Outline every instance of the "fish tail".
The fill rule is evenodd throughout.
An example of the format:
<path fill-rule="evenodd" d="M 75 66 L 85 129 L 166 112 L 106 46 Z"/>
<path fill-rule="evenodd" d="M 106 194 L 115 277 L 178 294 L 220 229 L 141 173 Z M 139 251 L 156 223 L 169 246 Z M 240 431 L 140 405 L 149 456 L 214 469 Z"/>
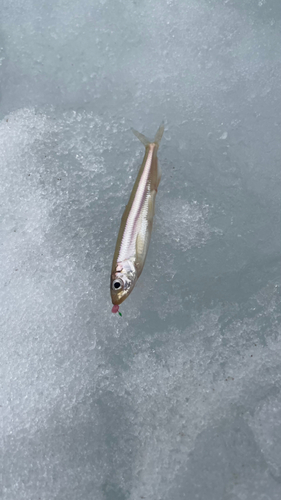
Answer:
<path fill-rule="evenodd" d="M 162 122 L 157 132 L 156 133 L 154 140 L 152 141 L 145 136 L 134 129 L 132 127 L 132 131 L 136 136 L 144 145 L 145 147 L 149 145 L 149 144 L 156 143 L 158 146 L 160 143 L 161 139 L 163 135 L 164 129 L 164 122 Z"/>

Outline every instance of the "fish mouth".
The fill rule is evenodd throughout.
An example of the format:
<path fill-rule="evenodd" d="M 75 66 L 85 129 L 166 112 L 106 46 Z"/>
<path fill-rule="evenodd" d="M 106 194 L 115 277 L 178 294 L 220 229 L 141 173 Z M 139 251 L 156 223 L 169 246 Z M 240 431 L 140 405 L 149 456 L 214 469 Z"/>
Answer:
<path fill-rule="evenodd" d="M 127 298 L 129 294 L 125 293 L 118 294 L 115 294 L 111 293 L 111 298 L 113 306 L 114 305 L 119 305 L 123 302 L 124 302 L 126 298 Z"/>

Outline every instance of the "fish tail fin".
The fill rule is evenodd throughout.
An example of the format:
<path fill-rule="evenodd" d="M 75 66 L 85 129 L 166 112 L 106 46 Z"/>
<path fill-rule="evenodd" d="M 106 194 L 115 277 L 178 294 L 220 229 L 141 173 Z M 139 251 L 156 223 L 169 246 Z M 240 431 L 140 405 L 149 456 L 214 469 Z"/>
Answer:
<path fill-rule="evenodd" d="M 131 129 L 135 136 L 143 143 L 145 147 L 149 145 L 152 141 L 150 140 L 142 134 L 136 130 L 132 128 L 133 129 Z"/>
<path fill-rule="evenodd" d="M 164 122 L 162 122 L 155 136 L 154 141 L 152 141 L 145 136 L 134 129 L 132 127 L 132 131 L 139 140 L 143 143 L 145 147 L 152 143 L 157 143 L 155 144 L 159 145 L 164 131 Z"/>
<path fill-rule="evenodd" d="M 155 143 L 159 146 L 160 143 L 164 132 L 164 121 L 163 121 L 160 126 L 156 133 L 154 140 L 154 144 Z"/>

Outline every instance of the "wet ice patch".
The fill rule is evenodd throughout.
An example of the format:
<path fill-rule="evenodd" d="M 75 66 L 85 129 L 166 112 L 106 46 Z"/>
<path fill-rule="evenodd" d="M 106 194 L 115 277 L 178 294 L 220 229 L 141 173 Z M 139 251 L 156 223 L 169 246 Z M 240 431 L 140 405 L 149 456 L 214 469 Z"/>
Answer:
<path fill-rule="evenodd" d="M 261 486 L 267 476 L 263 456 L 259 453 L 260 447 L 274 472 L 279 474 L 278 458 L 280 454 L 279 433 L 280 399 L 277 395 L 280 378 L 279 370 L 281 347 L 281 331 L 276 331 L 280 301 L 279 288 L 269 290 L 265 288 L 263 292 L 268 301 L 267 306 L 254 317 L 239 321 L 234 319 L 224 326 L 225 307 L 221 306 L 213 311 L 206 311 L 194 319 L 194 323 L 182 332 L 173 328 L 146 336 L 145 340 L 135 340 L 133 346 L 134 357 L 129 370 L 124 376 L 122 386 L 130 397 L 134 410 L 133 424 L 140 442 L 133 470 L 133 489 L 130 499 L 135 500 L 140 497 L 153 497 L 158 500 L 169 498 L 182 498 L 184 491 L 190 492 L 190 497 L 194 498 L 197 491 L 206 499 L 212 478 L 205 483 L 200 466 L 195 461 L 201 447 L 206 460 L 206 471 L 211 468 L 214 455 L 211 436 L 221 436 L 230 442 L 219 451 L 223 454 L 222 462 L 232 458 L 229 479 L 231 485 L 233 470 L 242 468 L 232 486 L 240 490 L 251 490 L 251 477 Z M 259 339 L 259 331 L 265 321 L 268 321 L 267 346 Z M 213 472 L 216 484 L 223 485 L 224 478 L 220 468 L 214 467 Z M 237 435 L 237 429 L 243 429 L 241 437 Z M 258 299 L 258 295 L 251 299 L 254 304 Z M 242 474 L 243 467 L 247 467 L 246 474 Z M 244 447 L 241 451 L 240 438 Z M 267 415 L 271 416 L 266 425 Z M 190 470 L 196 475 L 191 477 Z M 260 405 L 258 399 L 264 400 Z M 182 495 L 178 489 L 182 487 Z M 272 479 L 273 492 L 275 487 Z"/>
<path fill-rule="evenodd" d="M 281 431 L 281 399 L 276 389 L 276 394 L 270 396 L 259 404 L 253 413 L 247 413 L 247 419 L 248 423 L 255 436 L 257 442 L 264 455 L 270 470 L 273 476 L 279 477 L 281 472 L 280 460 L 281 450 L 281 443 L 280 439 Z"/>

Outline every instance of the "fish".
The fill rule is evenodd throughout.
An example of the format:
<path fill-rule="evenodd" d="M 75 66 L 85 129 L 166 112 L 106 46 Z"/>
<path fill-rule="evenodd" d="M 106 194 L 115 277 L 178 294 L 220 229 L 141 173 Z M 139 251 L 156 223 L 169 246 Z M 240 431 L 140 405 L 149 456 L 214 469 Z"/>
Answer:
<path fill-rule="evenodd" d="M 131 293 L 136 283 L 142 272 L 145 263 L 151 236 L 155 206 L 155 199 L 161 177 L 161 173 L 158 163 L 157 153 L 162 136 L 164 132 L 164 124 L 162 122 L 152 142 L 142 134 L 132 128 L 132 131 L 145 147 L 145 154 L 134 185 L 129 200 L 122 217 L 113 258 L 111 273 L 110 286 L 111 299 L 113 305 L 112 312 L 121 314 L 119 311 L 119 306 Z"/>

